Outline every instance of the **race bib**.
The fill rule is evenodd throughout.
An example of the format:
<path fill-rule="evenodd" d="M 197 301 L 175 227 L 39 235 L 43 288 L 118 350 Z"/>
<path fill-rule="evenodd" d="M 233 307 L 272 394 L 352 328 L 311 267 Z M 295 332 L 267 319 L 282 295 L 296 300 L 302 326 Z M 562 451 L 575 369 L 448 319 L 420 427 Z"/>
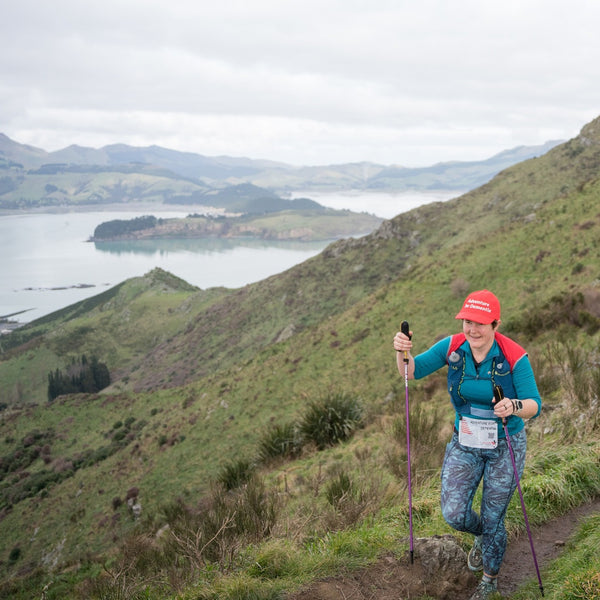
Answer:
<path fill-rule="evenodd" d="M 467 447 L 487 449 L 496 448 L 498 444 L 498 431 L 496 421 L 492 420 L 485 420 L 475 419 L 463 416 L 459 421 L 459 443 Z"/>

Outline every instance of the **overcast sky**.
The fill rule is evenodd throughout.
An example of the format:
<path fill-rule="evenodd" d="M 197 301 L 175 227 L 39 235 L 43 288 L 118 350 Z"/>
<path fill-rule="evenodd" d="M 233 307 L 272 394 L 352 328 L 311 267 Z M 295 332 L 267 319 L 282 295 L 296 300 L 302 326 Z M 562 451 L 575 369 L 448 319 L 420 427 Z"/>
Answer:
<path fill-rule="evenodd" d="M 3 3 L 0 24 L 0 131 L 17 141 L 53 151 L 72 144 L 95 147 L 118 142 L 139 146 L 156 145 L 213 156 L 224 155 L 271 159 L 302 166 L 361 161 L 420 167 L 448 160 L 481 160 L 507 148 L 575 137 L 586 123 L 600 115 L 600 1 L 594 0 L 21 0 Z"/>

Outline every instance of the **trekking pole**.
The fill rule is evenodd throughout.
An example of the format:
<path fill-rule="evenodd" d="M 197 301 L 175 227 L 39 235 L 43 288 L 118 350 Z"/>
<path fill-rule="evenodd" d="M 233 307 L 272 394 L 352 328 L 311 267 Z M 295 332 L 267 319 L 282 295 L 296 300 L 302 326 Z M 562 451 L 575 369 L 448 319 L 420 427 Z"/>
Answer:
<path fill-rule="evenodd" d="M 412 492 L 411 469 L 410 436 L 410 428 L 408 378 L 408 368 L 409 362 L 408 353 L 404 350 L 404 359 L 405 401 L 406 425 L 407 451 L 408 475 L 409 516 L 410 555 L 410 561 L 412 565 L 414 561 L 413 519 L 412 521 Z M 411 340 L 408 321 L 403 321 L 401 325 L 401 332 Z"/>
<path fill-rule="evenodd" d="M 510 454 L 520 500 L 523 513 L 532 554 L 538 580 L 541 596 L 544 597 L 544 591 L 537 559 L 534 547 L 532 535 L 527 515 L 523 496 L 520 484 L 519 477 L 512 447 L 507 427 L 507 419 L 503 417 L 502 421 L 506 439 Z M 494 385 L 494 396 L 496 402 L 500 402 L 504 397 L 503 388 L 499 385 Z"/>

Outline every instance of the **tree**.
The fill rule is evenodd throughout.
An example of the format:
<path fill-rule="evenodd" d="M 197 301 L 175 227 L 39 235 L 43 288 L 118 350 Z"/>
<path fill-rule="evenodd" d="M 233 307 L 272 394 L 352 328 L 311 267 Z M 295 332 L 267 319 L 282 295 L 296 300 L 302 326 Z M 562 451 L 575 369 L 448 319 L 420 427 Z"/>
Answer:
<path fill-rule="evenodd" d="M 107 365 L 99 361 L 97 357 L 93 356 L 89 361 L 84 354 L 77 361 L 74 359 L 67 369 L 67 373 L 63 373 L 58 367 L 55 371 L 48 372 L 48 390 L 47 395 L 50 402 L 60 395 L 75 393 L 94 393 L 99 391 L 110 385 L 111 381 L 110 374 Z"/>

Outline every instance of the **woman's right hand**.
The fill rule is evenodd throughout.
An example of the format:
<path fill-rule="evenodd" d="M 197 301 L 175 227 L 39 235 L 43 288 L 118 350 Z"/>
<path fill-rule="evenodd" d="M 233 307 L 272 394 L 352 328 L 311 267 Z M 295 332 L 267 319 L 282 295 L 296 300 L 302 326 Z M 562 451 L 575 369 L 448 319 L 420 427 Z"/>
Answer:
<path fill-rule="evenodd" d="M 410 352 L 412 346 L 412 342 L 410 338 L 400 331 L 399 331 L 394 335 L 393 345 L 395 350 L 399 352 Z M 412 330 L 408 333 L 412 338 Z"/>

